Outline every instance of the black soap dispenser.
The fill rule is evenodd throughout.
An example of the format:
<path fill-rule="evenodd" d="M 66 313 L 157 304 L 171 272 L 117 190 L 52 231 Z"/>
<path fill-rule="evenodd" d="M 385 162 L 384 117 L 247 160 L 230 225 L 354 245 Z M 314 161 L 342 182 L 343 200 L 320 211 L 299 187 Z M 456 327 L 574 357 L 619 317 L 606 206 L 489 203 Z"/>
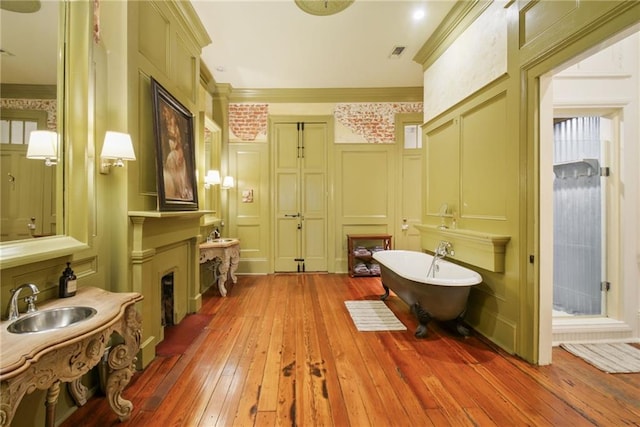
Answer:
<path fill-rule="evenodd" d="M 67 261 L 67 267 L 63 272 L 59 280 L 59 297 L 64 298 L 71 297 L 75 295 L 77 290 L 77 280 L 76 276 L 73 271 L 70 267 L 70 263 Z"/>

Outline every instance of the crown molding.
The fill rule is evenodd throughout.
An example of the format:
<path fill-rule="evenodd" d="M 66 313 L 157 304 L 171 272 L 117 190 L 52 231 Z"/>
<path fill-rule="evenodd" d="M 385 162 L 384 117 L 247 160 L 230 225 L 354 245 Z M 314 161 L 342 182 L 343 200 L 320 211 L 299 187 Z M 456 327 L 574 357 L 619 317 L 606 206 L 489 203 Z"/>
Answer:
<path fill-rule="evenodd" d="M 234 89 L 230 86 L 223 87 L 216 85 L 220 94 L 228 96 L 229 101 L 234 103 L 247 102 L 312 103 L 359 102 L 423 102 L 423 87 L 373 88 L 336 88 L 280 89 Z"/>
<path fill-rule="evenodd" d="M 206 64 L 201 60 L 199 65 L 200 77 L 200 81 L 203 86 L 208 90 L 215 90 L 215 80 L 212 74 Z"/>
<path fill-rule="evenodd" d="M 414 61 L 422 65 L 424 71 L 441 55 L 448 49 L 451 45 L 475 20 L 479 16 L 493 3 L 493 0 L 471 0 L 469 1 L 459 0 L 427 41 L 426 41 L 413 58 Z"/>
<path fill-rule="evenodd" d="M 0 92 L 3 98 L 30 99 L 57 99 L 57 85 L 38 85 L 16 84 L 4 84 L 0 84 Z"/>
<path fill-rule="evenodd" d="M 179 21 L 184 26 L 186 33 L 192 35 L 200 48 L 204 47 L 212 43 L 212 41 L 207 31 L 192 5 L 191 2 L 184 1 L 160 2 L 168 7 L 174 15 L 180 18 Z"/>
<path fill-rule="evenodd" d="M 228 101 L 233 90 L 232 86 L 230 84 L 226 83 L 216 83 L 215 86 L 214 90 L 212 94 L 214 99 L 223 99 L 227 101 Z"/>

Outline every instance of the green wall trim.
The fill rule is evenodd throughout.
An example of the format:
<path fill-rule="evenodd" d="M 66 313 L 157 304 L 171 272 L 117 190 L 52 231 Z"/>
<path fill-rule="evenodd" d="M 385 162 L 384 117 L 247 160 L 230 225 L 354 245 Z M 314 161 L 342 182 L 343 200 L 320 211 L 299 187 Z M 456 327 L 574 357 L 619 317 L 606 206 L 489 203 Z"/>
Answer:
<path fill-rule="evenodd" d="M 166 1 L 168 2 L 163 2 L 177 18 L 177 22 L 182 26 L 186 34 L 193 35 L 200 48 L 206 46 L 213 42 L 197 14 L 193 8 L 191 2 L 185 1 Z"/>
<path fill-rule="evenodd" d="M 502 316 L 497 312 L 484 309 L 488 305 L 492 304 L 488 301 L 483 301 L 482 293 L 472 289 L 469 299 L 467 309 L 464 320 L 478 332 L 492 341 L 510 354 L 518 354 L 517 349 L 517 335 L 518 327 L 516 323 Z"/>
<path fill-rule="evenodd" d="M 0 89 L 1 97 L 5 99 L 7 98 L 28 99 L 57 99 L 57 85 L 38 85 L 16 84 L 0 84 Z"/>
<path fill-rule="evenodd" d="M 498 272 L 504 272 L 505 268 L 505 259 L 506 249 L 505 247 L 512 237 L 508 236 L 470 230 L 448 228 L 444 229 L 434 225 L 416 224 L 415 227 L 420 231 L 422 236 L 423 248 L 428 249 L 437 247 L 439 241 L 447 241 L 452 242 L 455 254 L 448 256 L 453 260 L 458 260 L 473 266 L 479 267 L 489 271 Z"/>
<path fill-rule="evenodd" d="M 444 53 L 459 36 L 475 21 L 494 0 L 473 0 L 471 1 L 458 1 L 456 4 L 431 36 L 418 51 L 412 60 L 422 65 L 424 71 L 443 53 Z"/>
<path fill-rule="evenodd" d="M 228 93 L 229 101 L 233 103 L 248 102 L 294 103 L 320 103 L 343 102 L 422 102 L 424 89 L 420 87 L 382 88 L 321 88 L 299 89 L 233 89 L 228 86 L 224 87 L 216 86 L 220 94 Z"/>

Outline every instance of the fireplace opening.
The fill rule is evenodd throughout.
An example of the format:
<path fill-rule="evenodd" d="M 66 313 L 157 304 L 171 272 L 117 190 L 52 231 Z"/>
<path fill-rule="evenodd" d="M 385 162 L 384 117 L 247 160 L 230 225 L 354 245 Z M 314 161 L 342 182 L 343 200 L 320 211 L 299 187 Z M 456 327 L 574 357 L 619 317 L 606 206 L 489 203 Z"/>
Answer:
<path fill-rule="evenodd" d="M 161 322 L 163 326 L 174 326 L 174 272 L 164 275 L 161 280 L 162 294 L 161 316 L 162 316 Z"/>

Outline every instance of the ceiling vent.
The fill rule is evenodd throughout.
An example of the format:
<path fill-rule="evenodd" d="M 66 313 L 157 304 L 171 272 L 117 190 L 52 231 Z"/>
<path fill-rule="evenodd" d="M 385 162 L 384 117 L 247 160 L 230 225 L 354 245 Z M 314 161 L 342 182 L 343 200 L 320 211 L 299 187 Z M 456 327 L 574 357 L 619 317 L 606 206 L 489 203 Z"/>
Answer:
<path fill-rule="evenodd" d="M 389 57 L 393 59 L 398 58 L 401 56 L 405 49 L 405 46 L 395 46 L 392 50 L 389 56 Z"/>

